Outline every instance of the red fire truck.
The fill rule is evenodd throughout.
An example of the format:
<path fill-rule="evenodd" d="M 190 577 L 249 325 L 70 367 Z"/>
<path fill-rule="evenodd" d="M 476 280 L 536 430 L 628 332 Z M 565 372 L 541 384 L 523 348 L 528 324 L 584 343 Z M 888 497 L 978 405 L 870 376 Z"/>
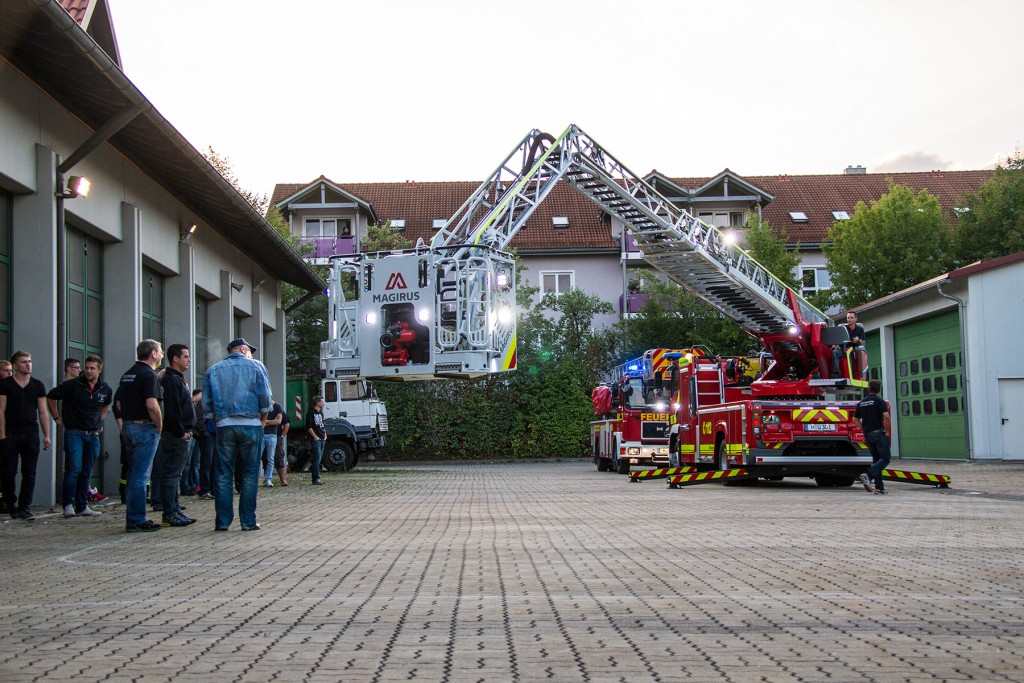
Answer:
<path fill-rule="evenodd" d="M 666 349 L 647 350 L 641 357 L 616 367 L 609 374 L 609 381 L 598 386 L 592 393 L 595 419 L 592 423 L 591 444 L 594 461 L 599 471 L 613 470 L 623 474 L 628 473 L 633 465 L 663 466 L 669 464 L 669 436 L 672 414 L 669 398 L 672 388 L 667 381 L 671 363 L 669 359 L 683 356 L 700 357 L 706 352 L 701 349 L 674 350 Z"/>

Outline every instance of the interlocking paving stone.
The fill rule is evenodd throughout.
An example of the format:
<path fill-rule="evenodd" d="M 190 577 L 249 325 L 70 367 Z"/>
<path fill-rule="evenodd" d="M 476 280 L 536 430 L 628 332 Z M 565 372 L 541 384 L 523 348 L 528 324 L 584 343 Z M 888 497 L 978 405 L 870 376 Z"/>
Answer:
<path fill-rule="evenodd" d="M 124 508 L 107 504 L 102 517 L 64 519 L 55 511 L 32 522 L 5 521 L 1 526 L 0 682 L 49 681 L 426 681 L 554 681 L 559 682 L 1024 680 L 1024 464 L 899 463 L 899 467 L 952 475 L 950 491 L 891 481 L 887 497 L 867 495 L 861 488 L 819 489 L 805 479 L 742 488 L 713 485 L 673 490 L 657 480 L 637 484 L 579 461 L 556 462 L 390 464 L 327 477 L 323 488 L 293 477 L 293 486 L 259 490 L 259 533 L 213 532 L 213 502 L 189 499 L 189 512 L 199 524 L 150 534 L 124 534 Z"/>

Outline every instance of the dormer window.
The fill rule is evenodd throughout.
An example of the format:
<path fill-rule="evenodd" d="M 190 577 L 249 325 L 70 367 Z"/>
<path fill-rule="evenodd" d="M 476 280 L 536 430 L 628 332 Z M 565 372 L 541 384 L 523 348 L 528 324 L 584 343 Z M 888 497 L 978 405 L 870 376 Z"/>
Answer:
<path fill-rule="evenodd" d="M 848 212 L 843 210 L 838 210 L 836 211 L 832 211 L 833 218 L 838 221 L 850 220 L 850 216 Z"/>
<path fill-rule="evenodd" d="M 554 228 L 565 228 L 569 227 L 569 220 L 567 216 L 552 216 L 552 224 Z"/>
<path fill-rule="evenodd" d="M 432 222 L 433 229 L 437 230 L 443 228 L 447 222 L 447 220 L 443 218 L 435 218 Z"/>
<path fill-rule="evenodd" d="M 805 223 L 809 222 L 808 216 L 805 212 L 801 211 L 790 211 L 789 215 L 791 219 L 794 223 Z"/>

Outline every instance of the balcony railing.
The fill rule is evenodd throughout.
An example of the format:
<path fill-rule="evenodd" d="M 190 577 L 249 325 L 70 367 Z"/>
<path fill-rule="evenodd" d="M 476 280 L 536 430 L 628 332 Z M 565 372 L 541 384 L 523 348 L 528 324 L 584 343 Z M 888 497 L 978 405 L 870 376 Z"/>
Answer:
<path fill-rule="evenodd" d="M 306 237 L 300 238 L 300 253 L 304 258 L 317 259 L 325 259 L 335 255 L 350 255 L 355 253 L 355 239 L 351 235 L 341 237 Z M 311 248 L 305 245 L 312 245 Z"/>

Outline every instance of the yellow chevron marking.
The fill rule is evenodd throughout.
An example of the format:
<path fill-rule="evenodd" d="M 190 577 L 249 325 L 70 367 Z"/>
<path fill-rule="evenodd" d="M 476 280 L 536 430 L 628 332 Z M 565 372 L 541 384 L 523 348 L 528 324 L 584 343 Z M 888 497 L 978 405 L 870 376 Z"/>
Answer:
<path fill-rule="evenodd" d="M 675 468 L 667 468 L 630 472 L 631 479 L 657 478 L 670 476 L 680 474 L 695 472 L 696 468 L 692 466 L 686 466 Z"/>
<path fill-rule="evenodd" d="M 794 421 L 801 422 L 846 422 L 849 418 L 849 411 L 844 409 L 814 408 L 795 408 L 792 414 Z"/>
<path fill-rule="evenodd" d="M 947 486 L 950 484 L 950 477 L 946 475 L 940 475 L 887 469 L 882 472 L 882 478 L 920 483 L 932 483 Z"/>

